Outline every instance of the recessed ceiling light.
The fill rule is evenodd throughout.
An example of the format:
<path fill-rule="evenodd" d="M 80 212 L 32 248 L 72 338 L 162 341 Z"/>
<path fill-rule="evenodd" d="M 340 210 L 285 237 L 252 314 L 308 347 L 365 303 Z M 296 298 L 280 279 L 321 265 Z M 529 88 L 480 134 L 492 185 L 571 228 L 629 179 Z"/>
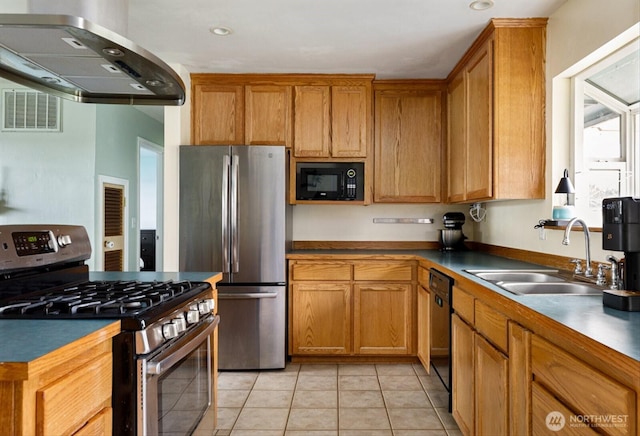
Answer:
<path fill-rule="evenodd" d="M 471 9 L 480 11 L 488 9 L 494 6 L 494 4 L 493 0 L 473 0 L 469 6 Z"/>
<path fill-rule="evenodd" d="M 212 27 L 209 29 L 212 34 L 219 36 L 226 36 L 230 35 L 233 31 L 229 28 L 227 27 L 215 26 L 217 27 Z"/>

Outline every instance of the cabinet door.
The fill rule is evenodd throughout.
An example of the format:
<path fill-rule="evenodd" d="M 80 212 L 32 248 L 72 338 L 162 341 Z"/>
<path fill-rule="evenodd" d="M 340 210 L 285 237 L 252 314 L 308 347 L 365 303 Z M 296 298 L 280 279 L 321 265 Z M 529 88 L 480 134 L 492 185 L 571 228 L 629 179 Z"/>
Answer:
<path fill-rule="evenodd" d="M 417 355 L 428 374 L 430 372 L 431 334 L 431 315 L 430 311 L 431 299 L 431 294 L 424 286 L 418 286 L 417 295 Z"/>
<path fill-rule="evenodd" d="M 246 143 L 250 145 L 283 145 L 290 147 L 292 142 L 291 127 L 292 88 L 288 86 L 245 86 L 245 133 Z"/>
<path fill-rule="evenodd" d="M 195 85 L 193 91 L 192 134 L 192 140 L 195 145 L 211 145 L 244 144 L 244 133 L 243 129 L 244 123 L 244 87 L 240 85 Z"/>
<path fill-rule="evenodd" d="M 480 335 L 476 334 L 475 343 L 475 425 L 475 434 L 482 435 L 508 435 L 508 358 L 494 347 Z"/>
<path fill-rule="evenodd" d="M 406 355 L 412 353 L 412 316 L 411 312 L 412 302 L 412 284 L 375 284 L 359 283 L 354 286 L 354 349 L 357 354 L 377 354 Z"/>
<path fill-rule="evenodd" d="M 475 335 L 471 327 L 456 315 L 452 314 L 452 321 L 452 414 L 460 429 L 463 435 L 472 435 L 475 428 L 474 417 L 475 388 L 474 353 Z"/>
<path fill-rule="evenodd" d="M 466 130 L 465 91 L 464 73 L 460 73 L 454 78 L 449 86 L 448 93 L 448 136 L 447 159 L 447 202 L 458 202 L 466 200 L 466 139 L 465 134 Z"/>
<path fill-rule="evenodd" d="M 467 110 L 466 115 L 467 130 L 466 135 L 466 200 L 479 200 L 491 198 L 492 194 L 493 130 L 492 65 L 492 40 L 490 39 L 476 54 L 470 61 L 466 70 L 466 106 Z"/>
<path fill-rule="evenodd" d="M 367 87 L 363 86 L 332 86 L 331 91 L 331 157 L 366 157 L 369 140 L 369 128 L 371 113 L 370 99 Z"/>
<path fill-rule="evenodd" d="M 375 94 L 375 165 L 374 202 L 428 203 L 440 201 L 441 184 L 440 180 L 441 176 L 442 122 L 442 93 L 438 91 L 398 90 L 377 90 Z"/>
<path fill-rule="evenodd" d="M 305 283 L 292 283 L 292 317 L 291 321 L 292 349 L 292 354 L 349 354 L 351 350 L 351 287 L 349 283 Z"/>
<path fill-rule="evenodd" d="M 294 155 L 297 157 L 330 157 L 330 90 L 329 86 L 297 86 L 293 89 L 295 94 L 294 101 Z"/>

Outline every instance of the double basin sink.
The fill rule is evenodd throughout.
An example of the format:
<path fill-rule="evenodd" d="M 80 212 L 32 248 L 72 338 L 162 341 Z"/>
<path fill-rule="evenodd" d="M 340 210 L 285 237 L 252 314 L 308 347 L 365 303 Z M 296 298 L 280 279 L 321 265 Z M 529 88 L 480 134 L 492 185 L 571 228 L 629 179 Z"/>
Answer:
<path fill-rule="evenodd" d="M 511 293 L 519 295 L 546 295 L 550 294 L 559 295 L 602 295 L 603 289 L 592 284 L 574 281 L 563 276 L 556 270 L 539 270 L 527 269 L 525 270 L 467 270 L 465 271 L 477 277 L 492 283 Z"/>

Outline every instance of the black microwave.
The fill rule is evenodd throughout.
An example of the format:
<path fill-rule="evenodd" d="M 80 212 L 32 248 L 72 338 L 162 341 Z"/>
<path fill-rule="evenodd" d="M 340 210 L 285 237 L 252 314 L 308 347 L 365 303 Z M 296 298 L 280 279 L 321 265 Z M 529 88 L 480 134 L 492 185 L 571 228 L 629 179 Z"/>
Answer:
<path fill-rule="evenodd" d="M 360 162 L 351 163 L 339 162 L 296 162 L 296 200 L 359 201 L 364 200 L 364 163 Z"/>

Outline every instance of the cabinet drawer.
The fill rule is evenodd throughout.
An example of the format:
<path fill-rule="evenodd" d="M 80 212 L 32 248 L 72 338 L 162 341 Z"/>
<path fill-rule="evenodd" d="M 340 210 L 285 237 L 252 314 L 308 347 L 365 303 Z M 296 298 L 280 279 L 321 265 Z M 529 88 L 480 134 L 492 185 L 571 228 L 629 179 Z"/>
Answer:
<path fill-rule="evenodd" d="M 506 317 L 480 301 L 476 301 L 475 306 L 475 326 L 478 332 L 490 341 L 503 352 L 507 354 L 508 348 L 508 320 Z"/>
<path fill-rule="evenodd" d="M 474 318 L 474 308 L 475 298 L 471 295 L 465 292 L 460 288 L 453 286 L 453 307 L 455 312 L 462 318 L 473 325 L 475 321 Z"/>
<path fill-rule="evenodd" d="M 354 265 L 354 280 L 359 281 L 411 281 L 412 277 L 412 265 L 407 263 L 383 263 L 374 262 L 370 263 L 359 263 Z"/>
<path fill-rule="evenodd" d="M 536 435 L 551 434 L 566 435 L 570 436 L 577 435 L 595 435 L 599 434 L 587 426 L 582 426 L 578 427 L 570 425 L 569 420 L 573 413 L 550 393 L 539 384 L 532 382 L 532 434 Z M 550 412 L 556 412 L 554 419 L 549 416 Z"/>
<path fill-rule="evenodd" d="M 346 263 L 297 263 L 292 266 L 292 279 L 300 281 L 305 280 L 320 280 L 324 281 L 347 280 L 351 280 L 351 265 Z"/>
<path fill-rule="evenodd" d="M 600 372 L 566 352 L 534 334 L 531 343 L 532 369 L 534 380 L 542 385 L 551 392 L 571 409 L 582 415 L 590 415 L 604 418 L 623 416 L 627 419 L 626 426 L 622 427 L 607 427 L 604 431 L 609 434 L 636 434 L 636 402 L 635 393 L 630 389 Z"/>
<path fill-rule="evenodd" d="M 109 352 L 101 355 L 94 361 L 66 375 L 37 391 L 36 396 L 36 410 L 37 428 L 39 434 L 50 435 L 67 434 L 85 425 L 90 419 L 104 408 L 111 406 L 112 372 L 112 356 Z"/>
<path fill-rule="evenodd" d="M 100 412 L 90 420 L 87 424 L 74 434 L 74 436 L 83 436 L 106 435 L 112 435 L 112 408 L 108 407 Z"/>

